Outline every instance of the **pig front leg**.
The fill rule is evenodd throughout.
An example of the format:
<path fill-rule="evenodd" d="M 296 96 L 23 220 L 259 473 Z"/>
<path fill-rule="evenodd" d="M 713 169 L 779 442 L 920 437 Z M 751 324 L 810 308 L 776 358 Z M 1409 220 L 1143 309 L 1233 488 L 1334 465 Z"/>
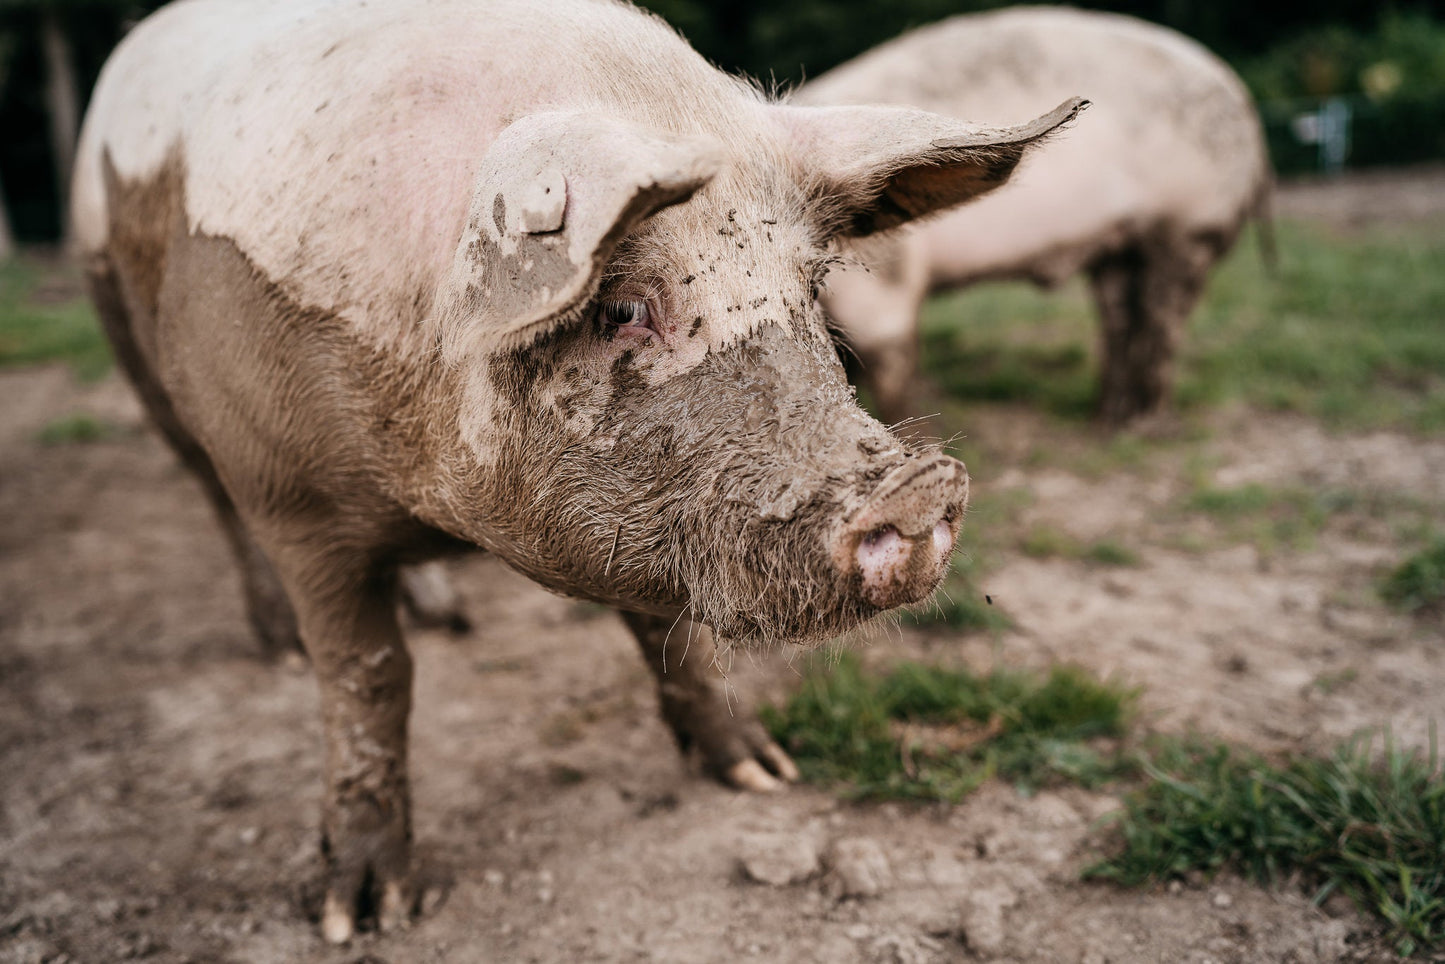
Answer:
<path fill-rule="evenodd" d="M 715 664 L 717 652 L 711 629 L 682 617 L 663 617 L 625 612 L 621 615 L 639 643 L 648 666 L 657 677 L 661 711 L 684 754 L 696 745 L 708 772 L 738 789 L 759 792 L 777 791 L 800 775 L 794 763 L 750 711 L 739 706 L 735 697 L 729 700 Z"/>
<path fill-rule="evenodd" d="M 413 906 L 410 857 L 411 828 L 407 762 L 407 729 L 414 669 L 397 624 L 396 566 L 358 558 L 355 552 L 318 552 L 303 540 L 270 553 L 295 608 L 300 635 L 318 678 L 325 743 L 325 788 L 323 802 L 323 852 L 326 858 L 326 890 L 320 924 L 325 939 L 338 944 L 353 936 L 360 909 L 374 908 L 379 929 L 392 930 L 407 922 Z"/>

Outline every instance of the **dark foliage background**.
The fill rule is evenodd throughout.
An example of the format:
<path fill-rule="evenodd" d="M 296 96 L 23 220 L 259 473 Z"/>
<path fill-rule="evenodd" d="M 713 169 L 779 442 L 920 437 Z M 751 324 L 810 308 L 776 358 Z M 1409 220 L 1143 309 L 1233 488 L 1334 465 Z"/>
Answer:
<path fill-rule="evenodd" d="M 1285 172 L 1311 169 L 1315 153 L 1290 139 L 1289 119 L 1319 98 L 1334 95 L 1351 97 L 1357 122 L 1350 155 L 1351 164 L 1393 163 L 1445 156 L 1445 0 L 1272 0 L 1106 0 L 1079 5 L 1126 13 L 1163 23 L 1198 39 L 1235 64 L 1264 103 L 1277 163 Z M 160 3 L 131 0 L 0 0 L 0 185 L 13 229 L 21 241 L 54 240 L 60 231 L 57 147 L 48 129 L 51 108 L 46 96 L 53 63 L 42 40 L 47 25 L 62 37 L 81 107 L 108 52 L 128 27 Z M 645 0 L 644 4 L 672 22 L 704 55 L 727 70 L 745 72 L 767 83 L 795 84 L 907 29 L 954 14 L 1005 6 L 995 0 Z"/>

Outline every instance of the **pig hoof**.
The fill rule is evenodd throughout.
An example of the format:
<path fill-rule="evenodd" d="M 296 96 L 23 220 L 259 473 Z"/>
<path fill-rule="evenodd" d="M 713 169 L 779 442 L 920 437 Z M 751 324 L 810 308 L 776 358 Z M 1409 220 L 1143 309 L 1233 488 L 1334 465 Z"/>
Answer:
<path fill-rule="evenodd" d="M 334 944 L 343 944 L 349 941 L 355 932 L 355 917 L 349 901 L 344 900 L 331 892 L 326 898 L 321 918 L 321 927 L 323 938 L 328 942 Z"/>
<path fill-rule="evenodd" d="M 761 751 L 765 761 L 781 780 L 788 783 L 797 782 L 800 778 L 800 773 L 796 765 L 781 747 L 775 743 L 769 742 Z"/>
<path fill-rule="evenodd" d="M 404 929 L 410 925 L 412 902 L 406 890 L 400 882 L 392 881 L 385 885 L 382 892 L 377 915 L 378 928 L 384 933 L 389 933 Z"/>
<path fill-rule="evenodd" d="M 767 793 L 778 792 L 784 788 L 784 783 L 769 773 L 760 763 L 753 759 L 744 759 L 732 765 L 725 773 L 725 778 L 729 784 L 737 788 L 751 792 Z"/>
<path fill-rule="evenodd" d="M 326 941 L 333 944 L 344 944 L 351 940 L 357 929 L 357 895 L 346 895 L 333 888 L 326 896 L 320 920 L 321 933 Z M 409 927 L 413 904 L 409 889 L 400 881 L 390 881 L 382 886 L 376 900 L 376 929 L 383 933 L 392 933 Z"/>
<path fill-rule="evenodd" d="M 685 747 L 695 740 L 701 752 L 705 770 L 732 787 L 745 791 L 769 793 L 783 790 L 787 783 L 797 782 L 800 775 L 797 767 L 788 755 L 756 720 L 743 721 L 730 718 L 719 721 L 715 716 L 710 726 L 700 725 L 702 721 L 694 721 L 694 726 L 678 729 L 680 743 Z"/>
<path fill-rule="evenodd" d="M 756 749 L 756 758 L 750 757 L 735 762 L 723 770 L 724 780 L 731 786 L 748 792 L 771 793 L 785 789 L 787 783 L 797 782 L 800 775 L 796 765 L 776 743 L 769 741 Z"/>

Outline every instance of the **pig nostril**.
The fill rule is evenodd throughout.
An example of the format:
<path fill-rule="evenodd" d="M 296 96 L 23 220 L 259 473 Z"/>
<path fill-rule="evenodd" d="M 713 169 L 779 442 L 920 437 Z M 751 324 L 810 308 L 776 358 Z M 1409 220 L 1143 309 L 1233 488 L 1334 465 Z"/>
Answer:
<path fill-rule="evenodd" d="M 954 538 L 950 524 L 945 520 L 936 524 L 932 533 L 933 544 L 941 559 L 946 559 L 953 549 L 954 543 Z"/>
<path fill-rule="evenodd" d="M 865 586 L 880 588 L 892 582 L 905 568 L 910 548 L 893 525 L 884 525 L 869 531 L 857 543 L 854 559 Z"/>
<path fill-rule="evenodd" d="M 891 525 L 883 525 L 867 533 L 863 538 L 862 542 L 864 546 L 870 549 L 874 548 L 886 538 L 890 535 L 897 535 L 897 529 Z"/>

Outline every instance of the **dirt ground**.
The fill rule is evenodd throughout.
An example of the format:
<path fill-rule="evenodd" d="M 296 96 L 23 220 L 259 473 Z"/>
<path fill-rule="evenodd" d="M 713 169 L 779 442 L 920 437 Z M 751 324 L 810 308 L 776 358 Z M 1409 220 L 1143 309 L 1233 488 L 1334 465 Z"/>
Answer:
<path fill-rule="evenodd" d="M 320 744 L 316 689 L 305 667 L 260 662 L 240 607 L 238 579 L 200 492 L 150 429 L 120 379 L 79 387 L 62 366 L 0 372 L 0 962 L 503 962 L 657 961 L 896 962 L 1319 962 L 1391 960 L 1368 921 L 1337 900 L 1316 909 L 1298 888 L 1261 889 L 1227 876 L 1135 892 L 1077 882 L 1115 798 L 1070 788 L 1026 798 L 993 784 L 957 808 L 846 804 L 807 786 L 776 796 L 741 795 L 708 781 L 676 753 L 658 717 L 649 675 L 620 622 L 607 611 L 550 596 L 483 556 L 452 567 L 478 627 L 467 637 L 413 630 L 417 677 L 411 764 L 424 911 L 410 931 L 330 949 L 318 939 Z M 1384 524 L 1327 528 L 1308 549 L 1264 555 L 1247 543 L 1174 550 L 1153 531 L 1184 483 L 1179 472 L 1128 473 L 1101 479 L 1009 459 L 970 467 L 978 490 L 1029 489 L 1028 519 L 1089 540 L 1108 533 L 1140 548 L 1142 566 L 1110 569 L 1013 554 L 985 585 L 1019 624 L 1000 637 L 898 629 L 868 643 L 868 657 L 964 658 L 977 668 L 1069 660 L 1144 687 L 1144 726 L 1176 732 L 1189 728 L 1270 751 L 1322 749 L 1361 726 L 1391 725 L 1398 741 L 1422 745 L 1445 688 L 1440 627 L 1391 615 L 1373 596 L 1374 580 L 1401 552 Z M 1334 486 L 1445 504 L 1445 442 L 1383 432 L 1338 437 L 1303 419 L 1221 411 L 1204 446 L 1216 485 Z M 1383 206 L 1358 194 L 1382 190 L 1374 180 L 1285 190 L 1279 213 L 1353 225 Z M 793 673 L 782 656 L 735 660 L 732 682 L 748 701 L 784 691 Z M 988 409 L 975 431 L 1022 452 L 1052 428 L 1029 412 Z M 102 416 L 119 431 L 92 444 L 40 445 L 37 431 L 77 410 Z M 1445 197 L 1445 169 L 1429 169 L 1396 179 L 1395 204 L 1413 212 L 1412 196 Z"/>

